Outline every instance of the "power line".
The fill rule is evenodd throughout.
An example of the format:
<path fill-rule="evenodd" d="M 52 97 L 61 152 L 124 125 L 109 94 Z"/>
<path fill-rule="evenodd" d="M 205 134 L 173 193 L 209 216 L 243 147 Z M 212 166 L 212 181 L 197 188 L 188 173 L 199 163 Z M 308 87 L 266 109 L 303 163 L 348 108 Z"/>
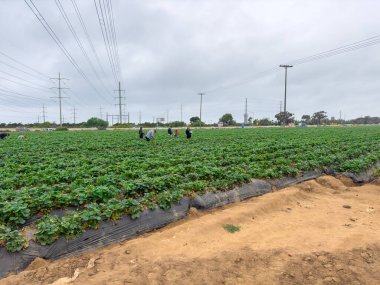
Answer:
<path fill-rule="evenodd" d="M 91 49 L 98 64 L 100 69 L 105 77 L 107 77 L 107 75 L 100 60 L 93 43 L 91 39 L 90 35 L 84 21 L 79 9 L 76 3 L 76 0 L 71 0 L 73 6 L 78 18 L 83 30 Z"/>
<path fill-rule="evenodd" d="M 75 40 L 77 44 L 85 58 L 88 64 L 103 87 L 106 91 L 107 92 L 109 92 L 107 88 L 105 86 L 103 82 L 93 64 L 84 47 L 75 30 L 71 22 L 60 1 L 61 0 L 55 0 L 55 2 L 70 31 L 74 37 Z"/>
<path fill-rule="evenodd" d="M 21 97 L 21 98 L 14 95 L 6 94 L 8 93 L 3 93 L 3 91 L 0 91 L 0 99 L 4 101 L 7 101 L 11 103 L 16 107 L 22 106 L 29 107 L 32 105 L 30 103 L 26 103 L 24 98 Z M 3 97 L 1 96 L 5 96 L 5 98 Z M 28 98 L 26 99 L 31 99 L 29 98 Z"/>
<path fill-rule="evenodd" d="M 19 68 L 13 66 L 3 61 L 0 61 L 0 63 L 9 67 L 20 72 L 35 78 L 35 79 L 39 79 L 37 80 L 44 81 L 41 78 L 29 72 L 23 70 Z"/>
<path fill-rule="evenodd" d="M 110 64 L 112 73 L 113 73 L 114 78 L 116 85 L 118 81 L 118 79 L 114 63 L 109 44 L 109 40 L 108 35 L 106 28 L 106 26 L 104 20 L 104 16 L 102 11 L 103 11 L 100 0 L 98 0 L 98 4 L 97 6 L 96 0 L 94 0 L 94 2 L 98 18 L 104 43 L 106 48 L 107 54 Z M 98 6 L 99 4 L 99 8 L 98 10 Z M 104 24 L 104 28 L 103 30 L 103 26 Z M 102 23 L 103 21 L 103 25 Z"/>
<path fill-rule="evenodd" d="M 220 91 L 237 87 L 250 83 L 258 78 L 269 75 L 275 72 L 277 72 L 279 71 L 277 67 L 273 67 L 273 68 L 268 69 L 257 73 L 253 75 L 253 76 L 243 80 L 233 83 L 229 84 L 219 87 L 207 90 L 207 93 L 213 93 L 217 91 Z"/>
<path fill-rule="evenodd" d="M 40 90 L 46 92 L 50 92 L 50 90 L 46 87 L 47 88 L 36 87 L 29 85 L 14 81 L 10 79 L 3 77 L 0 76 L 0 79 L 8 81 L 13 83 L 16 84 L 26 87 L 35 89 Z"/>
<path fill-rule="evenodd" d="M 375 45 L 380 44 L 380 35 L 377 35 L 372 37 L 348 44 L 332 49 L 322 52 L 309 56 L 297 59 L 291 61 L 293 65 L 298 65 L 325 58 L 345 53 L 359 49 Z"/>
<path fill-rule="evenodd" d="M 17 60 L 13 58 L 1 51 L 0 50 L 0 54 L 14 62 L 34 72 L 40 76 L 45 80 L 49 78 L 48 76 L 33 68 L 24 64 Z"/>
<path fill-rule="evenodd" d="M 116 35 L 116 31 L 115 27 L 113 10 L 112 6 L 112 2 L 111 0 L 107 0 L 107 4 L 109 16 L 110 21 L 112 38 L 113 38 L 114 50 L 116 57 L 117 66 L 119 75 L 119 78 L 122 79 L 122 72 L 120 62 L 120 60 L 118 48 L 118 44 Z"/>
<path fill-rule="evenodd" d="M 114 45 L 112 39 L 111 32 L 111 28 L 108 11 L 106 5 L 103 0 L 103 4 L 101 4 L 100 0 L 99 1 L 101 13 L 102 16 L 105 29 L 105 32 L 108 44 L 110 49 L 111 55 L 117 76 L 118 80 L 120 81 L 120 78 L 117 65 L 115 52 Z M 104 5 L 104 7 L 101 6 Z"/>
<path fill-rule="evenodd" d="M 4 71 L 0 71 L 0 73 L 2 73 L 14 78 L 15 78 L 28 83 L 34 85 L 39 88 L 45 88 L 49 89 L 49 88 L 35 83 L 31 81 L 27 80 L 23 78 L 9 73 Z"/>
<path fill-rule="evenodd" d="M 295 65 L 299 65 L 322 59 L 334 56 L 364 48 L 380 44 L 380 34 L 372 37 L 355 42 L 348 44 L 332 49 L 322 52 L 317 53 L 312 55 L 300 58 L 291 61 L 287 61 Z M 263 76 L 269 75 L 275 72 L 279 71 L 277 67 L 273 67 L 273 68 L 262 71 L 257 73 L 248 79 L 240 81 L 212 89 L 206 91 L 209 93 L 228 89 L 236 87 L 250 83 Z"/>
<path fill-rule="evenodd" d="M 26 95 L 25 94 L 13 91 L 10 90 L 6 88 L 7 89 L 2 89 L 5 87 L 1 88 L 0 87 L 0 91 L 10 93 L 14 95 L 5 95 L 8 96 L 13 96 L 20 97 L 24 99 L 37 100 L 45 100 L 47 99 L 32 96 Z"/>
<path fill-rule="evenodd" d="M 36 17 L 38 20 L 43 26 L 50 36 L 55 42 L 67 58 L 75 68 L 78 72 L 85 80 L 95 91 L 98 95 L 104 98 L 95 87 L 89 80 L 85 73 L 84 73 L 75 60 L 68 51 L 54 31 L 47 22 L 33 2 L 33 0 L 24 0 L 24 1 Z M 30 3 L 27 2 L 29 1 Z"/>

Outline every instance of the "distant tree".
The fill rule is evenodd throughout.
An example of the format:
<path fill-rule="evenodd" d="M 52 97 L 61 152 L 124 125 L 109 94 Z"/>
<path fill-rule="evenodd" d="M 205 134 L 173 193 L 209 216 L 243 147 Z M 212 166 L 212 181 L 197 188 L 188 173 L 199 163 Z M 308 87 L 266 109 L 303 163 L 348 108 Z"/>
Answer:
<path fill-rule="evenodd" d="M 327 113 L 324 111 L 318 111 L 320 112 L 315 112 L 312 117 L 312 121 L 317 124 L 320 125 L 323 120 L 327 119 Z"/>
<path fill-rule="evenodd" d="M 366 116 L 364 117 L 362 117 L 354 119 L 349 121 L 349 123 L 356 124 L 380 124 L 380 117 L 376 117 Z"/>
<path fill-rule="evenodd" d="M 285 123 L 286 126 L 288 124 L 294 122 L 294 114 L 287 111 L 285 114 L 285 112 L 281 112 L 275 115 L 275 117 L 277 120 L 279 124 Z"/>
<path fill-rule="evenodd" d="M 250 117 L 248 119 L 249 124 L 252 124 L 253 119 L 254 118 Z"/>
<path fill-rule="evenodd" d="M 85 127 L 91 127 L 104 128 L 108 126 L 108 122 L 101 119 L 100 118 L 92 117 L 85 123 Z"/>
<path fill-rule="evenodd" d="M 306 123 L 310 123 L 311 119 L 311 116 L 309 115 L 303 115 L 301 118 L 302 121 Z"/>
<path fill-rule="evenodd" d="M 233 119 L 233 118 L 232 114 L 228 113 L 224 114 L 219 120 L 221 122 L 223 122 L 223 124 L 228 126 L 236 124 L 236 123 Z"/>
<path fill-rule="evenodd" d="M 268 118 L 264 118 L 262 119 L 258 119 L 254 121 L 254 124 L 258 126 L 269 126 L 274 124 L 273 121 L 272 121 Z"/>
<path fill-rule="evenodd" d="M 171 122 L 166 124 L 166 126 L 178 127 L 182 127 L 186 126 L 186 123 L 185 122 L 177 121 L 173 121 Z"/>
<path fill-rule="evenodd" d="M 195 116 L 196 117 L 192 117 L 191 116 L 190 121 L 191 124 L 198 123 L 199 123 L 200 119 L 199 117 Z"/>

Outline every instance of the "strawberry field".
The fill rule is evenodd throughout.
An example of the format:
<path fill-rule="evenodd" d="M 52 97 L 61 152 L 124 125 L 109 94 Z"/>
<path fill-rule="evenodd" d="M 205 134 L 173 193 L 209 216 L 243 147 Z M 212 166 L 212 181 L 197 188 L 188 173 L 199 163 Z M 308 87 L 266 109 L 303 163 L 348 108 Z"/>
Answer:
<path fill-rule="evenodd" d="M 380 127 L 262 129 L 195 130 L 192 138 L 188 141 L 181 132 L 178 139 L 167 137 L 166 130 L 158 131 L 153 141 L 140 140 L 136 131 L 28 132 L 25 140 L 16 140 L 16 133 L 0 142 L 0 245 L 12 252 L 26 248 L 28 244 L 23 235 L 23 228 L 26 224 L 33 229 L 34 240 L 43 245 L 51 244 L 60 237 L 71 239 L 88 229 L 95 229 L 101 220 L 116 220 L 126 214 L 136 219 L 144 209 L 167 208 L 183 197 L 210 191 L 223 191 L 256 178 L 263 179 L 297 175 L 308 170 L 331 168 L 343 172 L 360 172 L 371 167 L 380 160 Z M 66 209 L 71 210 L 61 217 L 54 215 L 51 210 Z"/>

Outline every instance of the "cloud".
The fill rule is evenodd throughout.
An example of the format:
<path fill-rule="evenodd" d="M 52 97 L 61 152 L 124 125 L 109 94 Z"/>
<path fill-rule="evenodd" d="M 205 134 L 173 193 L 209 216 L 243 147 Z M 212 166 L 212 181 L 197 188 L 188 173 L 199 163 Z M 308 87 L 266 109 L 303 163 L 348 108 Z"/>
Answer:
<path fill-rule="evenodd" d="M 203 116 L 207 122 L 216 121 L 223 113 L 231 112 L 238 121 L 243 119 L 244 101 L 248 97 L 249 110 L 256 117 L 274 117 L 283 98 L 284 88 L 284 71 L 279 68 L 263 77 L 256 77 L 257 73 L 297 59 L 376 35 L 380 31 L 377 12 L 380 8 L 379 1 L 327 1 L 282 0 L 274 1 L 218 0 L 144 1 L 132 0 L 122 1 L 112 1 L 122 73 L 122 86 L 126 91 L 126 110 L 130 113 L 132 121 L 137 121 L 140 110 L 144 121 L 150 121 L 153 117 L 166 116 L 167 110 L 171 119 L 179 119 L 181 103 L 185 119 L 199 114 L 199 91 L 206 91 Z M 76 1 L 99 58 L 99 63 L 90 47 L 70 0 L 60 0 L 99 76 L 92 70 L 61 15 L 54 1 L 33 0 L 44 17 L 96 89 L 92 88 L 67 59 L 23 1 L 2 0 L 1 4 L 0 17 L 2 45 L 1 51 L 50 77 L 57 77 L 58 72 L 70 80 L 65 83 L 70 90 L 65 92 L 67 98 L 63 102 L 63 110 L 66 120 L 72 120 L 72 108 L 76 106 L 80 121 L 92 116 L 99 116 L 99 107 L 110 114 L 117 114 L 115 84 L 93 1 Z M 297 118 L 323 109 L 331 116 L 338 116 L 341 110 L 348 119 L 363 115 L 378 115 L 380 83 L 377 79 L 380 71 L 378 50 L 380 45 L 293 67 L 288 72 L 288 110 L 295 113 Z M 0 78 L 0 87 L 42 99 L 36 100 L 0 95 L 1 112 L 0 121 L 36 121 L 42 110 L 42 104 L 48 107 L 48 120 L 58 121 L 58 102 L 52 98 L 55 94 L 15 84 Z M 49 87 L 55 84 L 48 79 L 40 80 L 4 65 L 0 62 L 0 71 L 19 76 L 33 83 Z M 0 55 L 1 61 L 23 68 Z M 222 88 L 236 84 L 233 88 Z"/>

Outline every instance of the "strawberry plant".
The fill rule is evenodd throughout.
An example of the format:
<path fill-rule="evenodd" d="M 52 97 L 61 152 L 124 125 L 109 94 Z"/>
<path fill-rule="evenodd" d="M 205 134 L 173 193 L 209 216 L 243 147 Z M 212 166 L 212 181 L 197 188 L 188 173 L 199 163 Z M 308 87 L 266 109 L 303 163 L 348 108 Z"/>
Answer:
<path fill-rule="evenodd" d="M 31 132 L 22 144 L 12 139 L 0 141 L 0 224 L 8 230 L 2 230 L 0 245 L 13 250 L 23 249 L 26 245 L 19 232 L 30 218 L 37 215 L 38 219 L 33 225 L 36 229 L 35 240 L 43 245 L 51 244 L 60 237 L 73 238 L 87 229 L 96 229 L 102 220 L 116 220 L 127 214 L 136 219 L 144 209 L 168 209 L 185 195 L 192 196 L 210 191 L 223 191 L 231 189 L 254 178 L 261 179 L 280 178 L 286 176 L 296 176 L 305 171 L 328 168 L 339 171 L 360 172 L 372 167 L 380 160 L 380 127 L 376 126 L 336 128 L 289 128 L 206 130 L 196 130 L 191 141 L 181 138 L 174 140 L 168 139 L 165 132 L 157 132 L 154 144 L 148 144 L 139 140 L 134 132 L 117 131 L 107 132 L 65 132 L 59 133 Z M 48 214 L 54 209 L 66 209 L 70 211 L 61 218 Z"/>

